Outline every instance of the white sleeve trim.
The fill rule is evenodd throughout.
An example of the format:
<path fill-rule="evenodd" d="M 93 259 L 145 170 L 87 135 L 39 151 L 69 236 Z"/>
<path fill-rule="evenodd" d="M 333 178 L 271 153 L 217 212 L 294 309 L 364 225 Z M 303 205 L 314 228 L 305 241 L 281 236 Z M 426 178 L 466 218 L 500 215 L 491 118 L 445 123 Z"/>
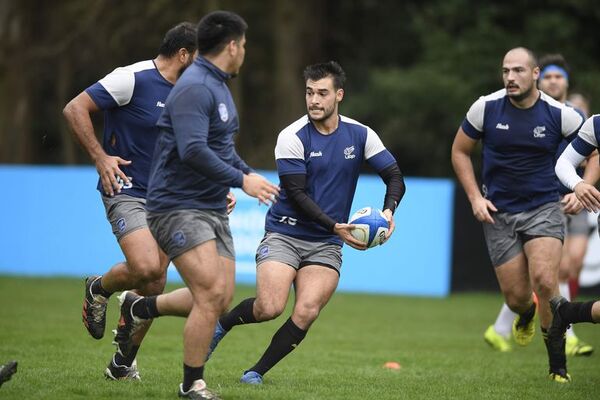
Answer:
<path fill-rule="evenodd" d="M 104 77 L 99 82 L 112 97 L 119 106 L 127 105 L 131 100 L 135 85 L 135 75 L 133 71 L 126 67 L 119 67 Z"/>
<path fill-rule="evenodd" d="M 484 116 L 485 108 L 485 97 L 481 96 L 477 101 L 475 101 L 469 109 L 467 113 L 466 118 L 471 125 L 476 129 L 481 132 L 483 131 Z"/>
<path fill-rule="evenodd" d="M 365 160 L 367 160 L 386 149 L 377 133 L 371 129 L 372 128 L 367 127 L 367 136 L 365 146 L 364 156 Z"/>
<path fill-rule="evenodd" d="M 561 115 L 562 131 L 563 136 L 567 137 L 574 133 L 581 125 L 583 121 L 583 117 L 572 108 L 567 106 L 562 109 Z"/>
<path fill-rule="evenodd" d="M 562 183 L 571 190 L 579 183 L 584 180 L 576 173 L 576 167 L 581 164 L 586 157 L 580 154 L 573 148 L 572 144 L 570 144 L 561 155 L 558 160 L 555 167 L 555 173 Z"/>
<path fill-rule="evenodd" d="M 304 116 L 296 121 L 280 132 L 275 149 L 275 159 L 304 159 L 304 147 L 302 141 L 298 138 L 297 132 L 308 123 L 308 117 Z"/>
<path fill-rule="evenodd" d="M 593 117 L 588 118 L 582 126 L 579 131 L 578 136 L 585 141 L 591 145 L 597 148 L 599 147 L 598 142 L 595 135 L 594 124 L 594 115 Z"/>

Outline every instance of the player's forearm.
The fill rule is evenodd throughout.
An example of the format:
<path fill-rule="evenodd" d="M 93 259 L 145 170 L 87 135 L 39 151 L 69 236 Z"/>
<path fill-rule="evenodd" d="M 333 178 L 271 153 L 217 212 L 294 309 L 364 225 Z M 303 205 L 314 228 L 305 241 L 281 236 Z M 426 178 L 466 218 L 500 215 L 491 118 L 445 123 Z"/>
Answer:
<path fill-rule="evenodd" d="M 456 175 L 463 188 L 465 191 L 468 198 L 471 202 L 480 197 L 481 197 L 481 193 L 477 184 L 474 173 L 472 161 L 469 154 L 466 154 L 462 152 L 452 151 L 452 164 Z"/>
<path fill-rule="evenodd" d="M 241 158 L 234 149 L 234 155 L 233 166 L 237 169 L 241 170 L 244 174 L 249 174 L 253 172 L 254 172 L 254 170 L 246 164 L 246 162 L 242 159 Z"/>
<path fill-rule="evenodd" d="M 89 112 L 72 101 L 63 109 L 63 114 L 69 125 L 71 131 L 73 135 L 95 163 L 98 158 L 106 154 L 105 153 L 96 136 L 90 116 Z"/>
<path fill-rule="evenodd" d="M 300 210 L 305 217 L 312 221 L 314 221 L 325 228 L 329 231 L 332 232 L 336 222 L 324 212 L 314 200 L 310 198 L 306 192 L 306 176 L 301 174 L 296 174 L 292 175 L 286 175 L 280 176 L 281 184 L 287 195 L 296 208 Z"/>
<path fill-rule="evenodd" d="M 379 172 L 379 174 L 386 185 L 386 193 L 384 199 L 384 203 L 383 210 L 388 209 L 393 213 L 403 197 L 406 190 L 402 174 L 396 162 L 390 166 Z"/>
<path fill-rule="evenodd" d="M 596 150 L 588 157 L 585 168 L 583 178 L 584 181 L 589 184 L 594 185 L 600 180 L 600 164 L 598 151 Z"/>
<path fill-rule="evenodd" d="M 561 155 L 556 163 L 555 170 L 556 175 L 563 184 L 571 190 L 573 190 L 576 185 L 582 181 L 582 178 L 576 173 L 576 166 L 580 164 L 584 160 L 585 156 L 579 154 L 570 144 Z"/>
<path fill-rule="evenodd" d="M 206 143 L 195 143 L 181 150 L 181 158 L 183 162 L 187 164 L 195 170 L 209 179 L 215 182 L 226 186 L 235 187 L 242 187 L 243 183 L 243 172 L 226 163 L 222 160 L 210 149 Z"/>

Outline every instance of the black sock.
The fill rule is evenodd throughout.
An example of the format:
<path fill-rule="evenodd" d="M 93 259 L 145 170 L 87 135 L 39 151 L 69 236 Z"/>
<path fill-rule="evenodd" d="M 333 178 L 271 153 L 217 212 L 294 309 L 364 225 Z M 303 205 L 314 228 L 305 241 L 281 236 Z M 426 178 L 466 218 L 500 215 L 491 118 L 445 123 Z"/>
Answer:
<path fill-rule="evenodd" d="M 579 302 L 565 303 L 559 308 L 559 312 L 562 319 L 569 323 L 589 322 L 594 323 L 592 316 L 592 307 L 595 301 L 591 301 L 587 302 Z"/>
<path fill-rule="evenodd" d="M 131 367 L 132 364 L 136 356 L 140 346 L 138 345 L 132 345 L 130 350 L 128 354 L 122 355 L 120 350 L 115 353 L 114 359 L 114 363 L 117 365 Z"/>
<path fill-rule="evenodd" d="M 248 298 L 241 302 L 228 313 L 224 315 L 219 318 L 219 322 L 224 330 L 228 331 L 234 326 L 244 324 L 257 323 L 256 319 L 253 313 L 253 305 L 256 298 Z"/>
<path fill-rule="evenodd" d="M 189 391 L 195 380 L 203 379 L 204 365 L 199 367 L 190 367 L 184 363 L 183 368 L 184 366 L 184 378 L 182 388 L 184 392 Z"/>
<path fill-rule="evenodd" d="M 106 298 L 108 298 L 114 293 L 106 291 L 103 287 L 101 283 L 101 278 L 99 278 L 94 281 L 91 285 L 91 292 L 94 294 L 98 294 Z"/>
<path fill-rule="evenodd" d="M 544 341 L 547 350 L 549 362 L 549 373 L 558 373 L 562 375 L 566 374 L 566 358 L 565 349 L 566 341 L 564 331 L 560 337 L 550 337 L 548 330 L 541 328 Z"/>
<path fill-rule="evenodd" d="M 532 303 L 531 307 L 526 311 L 524 313 L 520 313 L 519 315 L 520 317 L 518 323 L 519 326 L 524 326 L 528 324 L 533 318 L 535 315 L 536 308 L 536 304 Z"/>
<path fill-rule="evenodd" d="M 259 361 L 251 368 L 249 370 L 254 371 L 262 375 L 269 371 L 272 367 L 299 345 L 306 335 L 307 331 L 301 329 L 289 318 L 274 335 L 269 346 Z"/>
<path fill-rule="evenodd" d="M 160 316 L 157 307 L 157 296 L 148 296 L 143 298 L 134 304 L 132 311 L 134 315 L 140 318 L 145 319 L 150 319 L 155 318 Z"/>

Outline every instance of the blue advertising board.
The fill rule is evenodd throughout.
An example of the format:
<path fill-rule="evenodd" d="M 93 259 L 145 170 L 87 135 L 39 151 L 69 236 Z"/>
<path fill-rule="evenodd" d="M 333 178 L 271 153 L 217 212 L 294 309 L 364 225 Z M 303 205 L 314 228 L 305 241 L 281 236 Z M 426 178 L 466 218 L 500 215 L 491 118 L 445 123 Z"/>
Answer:
<path fill-rule="evenodd" d="M 0 241 L 2 249 L 0 260 L 0 274 L 35 275 L 51 276 L 56 275 L 83 276 L 102 272 L 123 258 L 104 213 L 99 194 L 95 189 L 97 176 L 93 167 L 37 166 L 6 166 L 0 166 L 0 185 L 7 191 L 0 198 Z M 343 264 L 339 289 L 344 291 L 431 296 L 446 296 L 450 289 L 453 196 L 454 182 L 446 179 L 406 178 L 407 193 L 395 216 L 396 230 L 389 242 L 384 245 L 361 252 L 345 246 L 343 250 Z M 254 252 L 264 233 L 264 217 L 268 209 L 236 188 L 237 206 L 230 220 L 236 251 L 237 283 L 253 284 L 255 280 Z M 365 206 L 381 207 L 386 188 L 378 176 L 365 175 L 360 178 L 352 209 L 354 211 Z M 279 181 L 275 173 L 262 171 L 264 175 L 273 182 Z M 169 268 L 169 280 L 180 280 L 174 268 Z"/>

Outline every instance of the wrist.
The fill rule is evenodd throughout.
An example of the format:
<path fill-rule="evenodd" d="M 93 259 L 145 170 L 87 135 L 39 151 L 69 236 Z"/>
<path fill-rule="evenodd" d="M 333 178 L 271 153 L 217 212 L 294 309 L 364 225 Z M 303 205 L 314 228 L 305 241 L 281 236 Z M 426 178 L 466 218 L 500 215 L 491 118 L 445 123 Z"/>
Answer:
<path fill-rule="evenodd" d="M 482 194 L 478 191 L 477 192 L 469 194 L 467 194 L 467 196 L 470 202 L 472 203 L 481 199 L 484 198 Z"/>
<path fill-rule="evenodd" d="M 231 186 L 236 187 L 242 188 L 242 189 L 246 187 L 248 183 L 249 175 L 244 174 L 241 170 L 239 173 L 238 177 L 234 179 L 234 181 Z"/>
<path fill-rule="evenodd" d="M 580 179 L 580 180 L 576 182 L 572 185 L 571 190 L 573 190 L 574 191 L 577 186 L 582 183 L 584 183 L 586 182 L 582 179 Z"/>
<path fill-rule="evenodd" d="M 95 163 L 97 163 L 102 159 L 106 157 L 107 157 L 107 155 L 101 147 L 96 148 L 98 149 L 94 149 L 89 153 L 90 155 L 91 160 Z"/>

